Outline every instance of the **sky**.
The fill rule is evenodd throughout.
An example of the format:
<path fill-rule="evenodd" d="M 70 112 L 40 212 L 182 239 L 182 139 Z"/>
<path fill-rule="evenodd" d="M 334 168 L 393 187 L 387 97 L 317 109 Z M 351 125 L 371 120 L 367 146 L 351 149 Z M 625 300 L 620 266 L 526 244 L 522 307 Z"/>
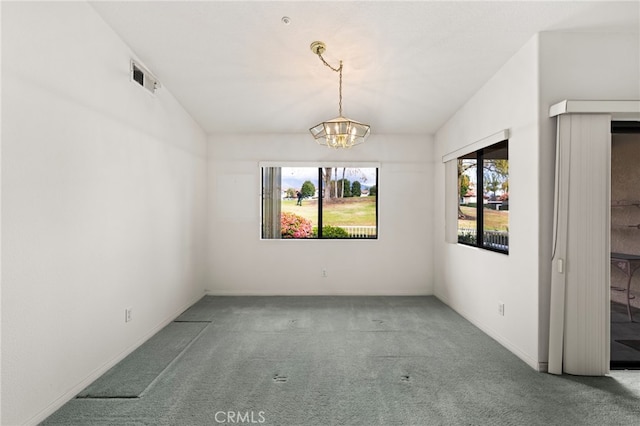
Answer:
<path fill-rule="evenodd" d="M 310 180 L 317 188 L 318 174 L 318 167 L 282 167 L 282 189 L 295 188 L 299 188 L 305 180 Z M 345 178 L 351 182 L 358 181 L 365 187 L 369 187 L 375 185 L 376 181 L 376 168 L 347 168 L 345 172 Z M 342 168 L 338 168 L 338 179 L 342 179 Z"/>

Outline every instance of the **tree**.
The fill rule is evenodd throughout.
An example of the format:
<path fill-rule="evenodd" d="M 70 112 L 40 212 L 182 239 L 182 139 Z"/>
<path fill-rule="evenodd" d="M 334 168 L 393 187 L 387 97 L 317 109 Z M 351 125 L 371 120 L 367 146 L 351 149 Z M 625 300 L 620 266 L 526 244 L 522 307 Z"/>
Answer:
<path fill-rule="evenodd" d="M 351 185 L 351 192 L 352 196 L 357 197 L 359 197 L 361 194 L 361 185 L 359 181 L 354 181 Z"/>
<path fill-rule="evenodd" d="M 502 180 L 500 180 L 497 176 L 493 175 L 489 176 L 488 175 L 484 182 L 485 185 L 484 185 L 487 192 L 491 192 L 493 193 L 493 197 L 494 199 L 496 195 L 496 191 L 501 188 L 502 184 Z"/>
<path fill-rule="evenodd" d="M 503 190 L 508 191 L 508 160 L 502 159 L 484 159 L 482 167 L 484 186 L 483 190 L 489 190 L 494 192 L 498 189 L 502 188 Z M 466 195 L 472 184 L 470 174 L 475 174 L 477 165 L 475 160 L 463 159 L 458 159 L 458 187 L 460 199 Z M 483 198 L 479 188 L 476 188 L 476 198 L 477 203 L 483 203 Z M 460 206 L 458 206 L 458 215 L 459 219 L 466 219 L 470 218 L 462 212 Z"/>
<path fill-rule="evenodd" d="M 502 188 L 508 190 L 508 160 L 502 159 L 485 159 L 483 166 L 483 176 L 484 181 L 496 187 L 496 190 Z"/>
<path fill-rule="evenodd" d="M 460 176 L 459 177 L 459 192 L 460 198 L 464 197 L 467 193 L 469 190 L 471 186 L 471 182 L 469 176 L 465 174 L 464 174 Z"/>
<path fill-rule="evenodd" d="M 342 198 L 345 197 L 350 197 L 352 196 L 351 187 L 351 182 L 347 179 L 340 179 L 340 181 L 338 181 L 338 187 L 339 191 L 338 196 Z"/>
<path fill-rule="evenodd" d="M 315 195 L 315 188 L 314 184 L 310 181 L 306 180 L 302 185 L 301 190 L 302 195 L 306 198 L 311 197 Z"/>
<path fill-rule="evenodd" d="M 322 169 L 323 186 L 323 194 L 321 195 L 323 199 L 328 200 L 331 198 L 331 183 L 332 171 L 333 169 L 329 167 L 326 167 Z"/>
<path fill-rule="evenodd" d="M 369 190 L 369 196 L 377 196 L 377 185 L 373 185 Z"/>
<path fill-rule="evenodd" d="M 508 177 L 509 171 L 508 164 L 508 160 L 501 159 L 503 160 L 493 160 L 495 167 L 496 173 L 500 176 L 502 184 L 500 188 L 506 193 L 508 193 L 509 187 L 509 182 Z"/>
<path fill-rule="evenodd" d="M 286 197 L 289 198 L 294 198 L 296 194 L 296 190 L 292 188 L 288 188 L 286 191 Z"/>
<path fill-rule="evenodd" d="M 466 195 L 471 185 L 470 177 L 467 173 L 476 167 L 476 161 L 465 161 L 461 159 L 458 159 L 458 194 L 460 199 Z M 463 213 L 460 207 L 460 203 L 458 203 L 458 219 L 469 219 L 470 217 Z"/>
<path fill-rule="evenodd" d="M 347 188 L 341 189 L 343 181 L 345 184 L 348 182 L 345 178 L 345 175 L 354 176 L 361 182 L 367 182 L 367 177 L 361 169 L 342 167 L 342 179 L 346 180 L 342 181 L 338 179 L 338 168 L 326 167 L 322 169 L 322 184 L 323 192 L 322 196 L 324 200 L 331 201 L 332 198 L 347 196 L 348 192 Z M 360 187 L 356 193 L 353 190 L 353 184 L 351 184 L 351 196 L 360 196 Z"/>
<path fill-rule="evenodd" d="M 508 160 L 502 159 L 485 159 L 483 167 L 483 178 L 485 191 L 493 193 L 493 197 L 496 198 L 496 191 L 501 188 L 504 192 L 508 191 Z"/>

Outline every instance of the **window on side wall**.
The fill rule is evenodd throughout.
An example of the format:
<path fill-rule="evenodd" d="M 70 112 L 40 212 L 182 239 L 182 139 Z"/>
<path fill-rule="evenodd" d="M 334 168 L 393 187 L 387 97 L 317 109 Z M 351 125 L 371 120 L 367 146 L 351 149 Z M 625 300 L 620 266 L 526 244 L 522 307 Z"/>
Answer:
<path fill-rule="evenodd" d="M 378 234 L 377 228 L 378 206 L 378 167 L 335 166 L 331 167 L 304 166 L 302 167 L 262 166 L 262 226 L 261 235 L 262 239 L 376 239 Z"/>
<path fill-rule="evenodd" d="M 508 254 L 509 248 L 509 174 L 508 141 L 505 140 L 457 158 L 458 174 L 458 242 L 464 244 Z"/>

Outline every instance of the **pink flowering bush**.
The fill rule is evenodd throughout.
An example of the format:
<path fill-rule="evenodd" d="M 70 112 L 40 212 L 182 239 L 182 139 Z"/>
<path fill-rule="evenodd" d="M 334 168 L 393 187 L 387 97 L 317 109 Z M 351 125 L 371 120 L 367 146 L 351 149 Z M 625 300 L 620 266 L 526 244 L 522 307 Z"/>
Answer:
<path fill-rule="evenodd" d="M 312 223 L 307 219 L 292 213 L 281 213 L 281 232 L 282 238 L 309 238 L 312 234 Z"/>

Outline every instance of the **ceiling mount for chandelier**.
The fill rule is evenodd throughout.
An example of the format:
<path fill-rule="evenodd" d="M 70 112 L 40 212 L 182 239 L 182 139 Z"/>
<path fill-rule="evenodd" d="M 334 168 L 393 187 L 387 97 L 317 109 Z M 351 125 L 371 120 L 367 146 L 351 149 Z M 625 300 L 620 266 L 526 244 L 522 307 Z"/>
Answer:
<path fill-rule="evenodd" d="M 310 47 L 312 52 L 318 56 L 325 66 L 329 68 L 333 71 L 339 73 L 339 116 L 333 119 L 325 121 L 311 128 L 310 131 L 313 136 L 320 145 L 325 145 L 332 148 L 348 148 L 363 143 L 370 133 L 370 126 L 351 119 L 347 118 L 342 115 L 342 77 L 343 65 L 341 60 L 337 69 L 326 62 L 322 55 L 326 49 L 325 43 L 320 41 L 314 41 Z"/>

